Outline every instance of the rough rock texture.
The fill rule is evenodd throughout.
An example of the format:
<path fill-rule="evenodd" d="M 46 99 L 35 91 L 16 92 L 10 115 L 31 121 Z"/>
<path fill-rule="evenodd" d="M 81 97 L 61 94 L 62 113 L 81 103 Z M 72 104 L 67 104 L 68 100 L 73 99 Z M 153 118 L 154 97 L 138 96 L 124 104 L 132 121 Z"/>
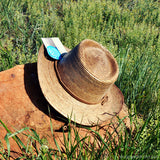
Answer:
<path fill-rule="evenodd" d="M 41 137 L 46 137 L 50 145 L 51 145 L 54 149 L 55 145 L 53 141 L 53 137 L 51 133 L 50 120 L 52 121 L 52 126 L 54 131 L 54 135 L 60 146 L 63 147 L 63 134 L 62 129 L 65 129 L 67 125 L 67 120 L 52 108 L 48 103 L 44 97 L 42 93 L 38 82 L 37 71 L 37 63 L 32 63 L 34 64 L 19 65 L 6 71 L 0 72 L 0 118 L 10 130 L 14 132 L 23 128 L 27 126 L 34 129 Z M 117 136 L 115 134 L 119 132 L 119 128 L 114 131 L 117 126 L 119 125 L 116 116 L 112 120 L 104 123 L 98 127 L 92 127 L 93 130 L 99 129 L 99 133 L 103 136 L 105 134 L 105 130 L 107 130 L 111 133 L 114 132 L 114 134 L 113 136 Z M 0 140 L 5 144 L 4 138 L 7 133 L 3 126 L 0 124 Z M 79 133 L 82 138 L 87 134 L 92 136 L 92 140 L 93 138 L 92 133 L 83 128 L 79 127 Z M 121 118 L 128 116 L 128 110 L 125 104 L 122 109 L 118 116 Z M 13 151 L 20 152 L 20 150 L 16 143 L 10 138 L 11 150 Z M 130 123 L 129 118 L 125 118 L 124 122 L 125 122 L 127 128 L 130 128 Z M 20 135 L 20 137 L 23 142 L 27 141 L 26 136 Z M 19 154 L 12 153 L 13 159 Z M 76 126 L 71 126 L 72 129 Z M 112 125 L 109 124 L 113 121 Z M 48 113 L 50 109 L 50 114 Z M 67 132 L 64 133 L 67 134 Z"/>

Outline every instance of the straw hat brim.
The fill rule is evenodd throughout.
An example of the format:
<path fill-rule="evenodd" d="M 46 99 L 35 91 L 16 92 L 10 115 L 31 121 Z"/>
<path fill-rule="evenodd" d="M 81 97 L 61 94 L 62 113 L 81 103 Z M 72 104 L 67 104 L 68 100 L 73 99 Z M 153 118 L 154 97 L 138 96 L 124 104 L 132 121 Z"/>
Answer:
<path fill-rule="evenodd" d="M 84 125 L 90 126 L 94 125 L 99 124 L 111 118 L 115 115 L 119 113 L 122 108 L 124 101 L 123 95 L 120 90 L 116 85 L 112 85 L 110 89 L 107 94 L 108 98 L 107 102 L 102 105 L 101 103 L 97 104 L 87 104 L 80 101 L 79 101 L 73 97 L 65 90 L 58 80 L 54 66 L 55 61 L 49 58 L 47 58 L 47 52 L 43 44 L 40 48 L 38 58 L 38 77 L 41 89 L 45 97 L 52 107 L 64 116 L 79 124 Z"/>

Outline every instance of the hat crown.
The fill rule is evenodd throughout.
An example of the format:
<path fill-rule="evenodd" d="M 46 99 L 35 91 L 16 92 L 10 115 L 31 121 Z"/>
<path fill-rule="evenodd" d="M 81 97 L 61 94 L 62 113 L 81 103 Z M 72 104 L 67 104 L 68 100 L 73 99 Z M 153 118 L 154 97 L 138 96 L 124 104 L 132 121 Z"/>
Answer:
<path fill-rule="evenodd" d="M 115 60 L 111 54 L 101 45 L 91 40 L 85 40 L 81 45 L 79 48 L 78 56 L 85 69 L 91 74 L 98 80 L 104 82 L 104 83 L 108 81 L 116 81 L 114 80 L 110 80 L 113 78 L 117 79 L 117 75 L 116 73 L 118 73 L 117 71 L 118 67 Z M 116 77 L 114 77 L 115 75 Z"/>
<path fill-rule="evenodd" d="M 99 103 L 106 94 L 109 89 L 111 86 L 116 80 L 118 76 L 118 66 L 116 61 L 109 51 L 103 47 L 103 46 L 96 42 L 92 40 L 84 40 L 68 53 L 64 55 L 64 56 L 58 63 L 56 67 L 57 73 L 59 79 L 62 84 L 70 94 L 79 100 L 86 103 L 90 104 L 94 104 Z"/>

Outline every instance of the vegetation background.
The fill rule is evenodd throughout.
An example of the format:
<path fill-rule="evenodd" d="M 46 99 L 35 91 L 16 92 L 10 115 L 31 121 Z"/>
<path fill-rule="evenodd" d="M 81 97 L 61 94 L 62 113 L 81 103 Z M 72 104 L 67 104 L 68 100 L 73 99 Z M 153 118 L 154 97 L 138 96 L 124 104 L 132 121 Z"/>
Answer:
<path fill-rule="evenodd" d="M 59 37 L 63 44 L 70 48 L 72 48 L 84 39 L 92 39 L 104 45 L 116 58 L 119 65 L 120 73 L 116 85 L 120 88 L 123 93 L 125 98 L 125 102 L 129 108 L 131 120 L 136 124 L 136 128 L 133 134 L 126 132 L 125 140 L 121 139 L 118 146 L 112 147 L 112 151 L 109 152 L 108 159 L 124 159 L 128 156 L 128 159 L 144 159 L 149 158 L 156 159 L 160 158 L 160 73 L 160 0 L 79 0 L 75 1 L 63 0 L 13 0 L 0 0 L 0 71 L 8 69 L 16 65 L 28 63 L 37 61 L 38 51 L 42 43 L 41 37 Z M 80 159 L 101 159 L 105 149 L 107 149 L 106 143 L 102 141 L 103 149 L 93 153 L 94 148 L 87 152 L 80 154 Z M 47 150 L 45 152 L 39 151 L 38 155 L 33 153 L 32 159 L 36 158 L 45 159 L 52 159 L 50 155 L 52 155 L 51 151 Z M 8 156 L 3 149 L 3 144 L 1 144 L 0 155 L 4 159 Z M 68 152 L 65 156 L 72 158 L 77 158 L 75 152 Z M 60 154 L 59 157 L 64 158 L 64 154 Z"/>

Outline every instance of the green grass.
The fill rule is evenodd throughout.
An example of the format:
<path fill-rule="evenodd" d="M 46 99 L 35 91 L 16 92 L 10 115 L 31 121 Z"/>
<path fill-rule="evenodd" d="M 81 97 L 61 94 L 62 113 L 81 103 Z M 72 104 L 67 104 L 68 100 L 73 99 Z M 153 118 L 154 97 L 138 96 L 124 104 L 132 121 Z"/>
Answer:
<path fill-rule="evenodd" d="M 41 1 L 29 0 L 14 1 L 8 0 L 1 0 L 0 5 L 1 12 L 0 17 L 0 72 L 19 64 L 24 64 L 30 62 L 36 62 L 39 48 L 42 44 L 41 37 L 54 37 L 58 36 L 66 47 L 72 48 L 85 38 L 92 39 L 104 45 L 115 57 L 119 65 L 120 73 L 116 85 L 120 88 L 124 95 L 126 104 L 129 107 L 130 117 L 136 125 L 136 130 L 132 133 L 125 132 L 125 139 L 121 139 L 118 145 L 113 147 L 111 140 L 107 142 L 101 138 L 99 134 L 95 132 L 95 145 L 100 138 L 101 145 L 98 151 L 93 152 L 95 149 L 94 145 L 85 146 L 85 140 L 80 138 L 76 131 L 74 131 L 76 137 L 74 146 L 67 147 L 70 142 L 66 141 L 66 153 L 61 153 L 58 149 L 58 145 L 56 151 L 52 149 L 46 149 L 40 139 L 34 139 L 43 146 L 41 150 L 37 149 L 29 153 L 29 149 L 25 151 L 31 156 L 30 160 L 36 157 L 40 159 L 49 159 L 52 154 L 57 157 L 73 159 L 78 155 L 80 159 L 103 159 L 106 149 L 108 152 L 108 159 L 125 159 L 125 157 L 136 159 L 146 159 L 145 155 L 155 159 L 160 157 L 160 131 L 159 127 L 160 123 L 160 51 L 160 2 L 155 0 L 106 0 L 84 0 L 78 1 L 56 0 L 39 0 Z M 12 133 L 8 132 L 5 139 L 17 136 L 23 133 Z M 1 144 L 0 156 L 7 157 L 7 153 L 3 149 L 3 144 Z M 26 136 L 34 137 L 37 136 L 35 131 L 30 130 Z M 20 139 L 14 139 L 19 143 Z M 85 152 L 81 149 L 85 147 Z M 26 132 L 22 129 L 20 132 Z"/>

